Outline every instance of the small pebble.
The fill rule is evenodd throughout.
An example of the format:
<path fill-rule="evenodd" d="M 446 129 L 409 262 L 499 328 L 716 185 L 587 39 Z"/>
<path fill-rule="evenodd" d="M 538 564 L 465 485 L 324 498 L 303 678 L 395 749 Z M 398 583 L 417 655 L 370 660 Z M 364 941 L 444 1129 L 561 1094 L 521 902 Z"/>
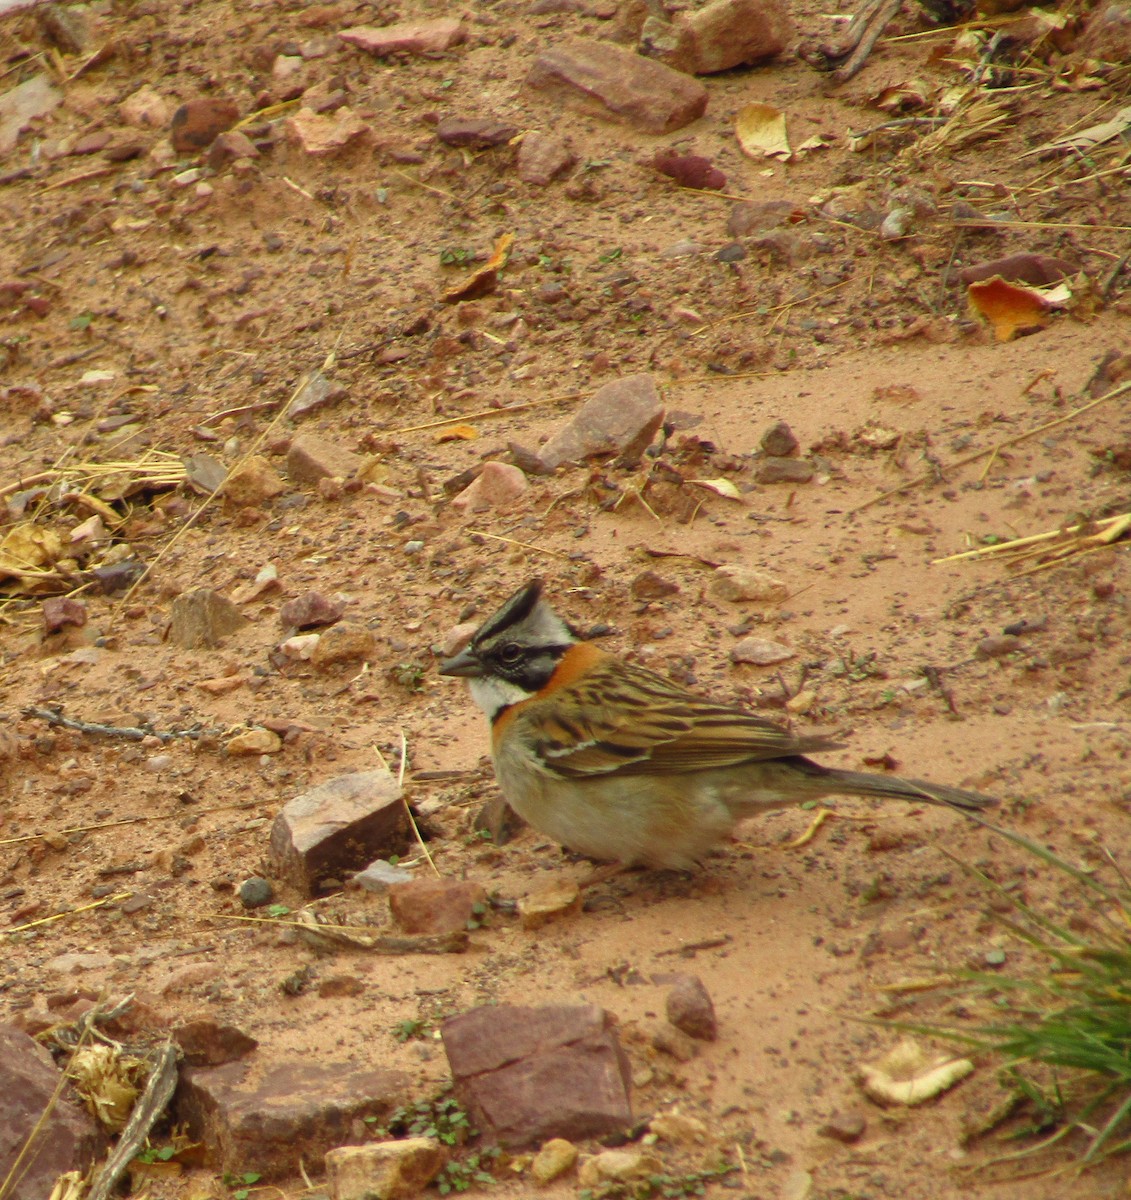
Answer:
<path fill-rule="evenodd" d="M 404 547 L 404 553 L 407 555 L 414 555 L 419 553 L 424 549 L 425 543 L 420 540 L 413 540 L 406 543 Z"/>
<path fill-rule="evenodd" d="M 253 909 L 265 906 L 273 900 L 274 896 L 273 888 L 269 881 L 261 877 L 251 877 L 240 885 L 238 894 L 241 902 L 246 909 Z"/>

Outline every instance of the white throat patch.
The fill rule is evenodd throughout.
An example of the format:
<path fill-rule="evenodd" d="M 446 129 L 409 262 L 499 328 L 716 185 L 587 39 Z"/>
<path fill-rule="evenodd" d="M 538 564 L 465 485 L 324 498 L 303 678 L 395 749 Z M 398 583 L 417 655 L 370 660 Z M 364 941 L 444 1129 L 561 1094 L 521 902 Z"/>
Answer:
<path fill-rule="evenodd" d="M 504 707 L 529 699 L 531 694 L 521 687 L 497 676 L 472 678 L 468 680 L 470 694 L 477 705 L 491 718 Z"/>

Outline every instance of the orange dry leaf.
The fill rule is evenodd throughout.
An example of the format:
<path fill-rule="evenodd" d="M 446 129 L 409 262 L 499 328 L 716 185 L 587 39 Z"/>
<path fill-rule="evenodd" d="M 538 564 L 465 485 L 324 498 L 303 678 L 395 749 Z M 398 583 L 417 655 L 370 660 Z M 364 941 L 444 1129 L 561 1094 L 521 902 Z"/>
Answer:
<path fill-rule="evenodd" d="M 490 258 L 469 277 L 443 294 L 441 298 L 444 303 L 455 303 L 476 299 L 494 292 L 498 281 L 498 274 L 506 264 L 515 236 L 512 232 L 499 237 Z"/>
<path fill-rule="evenodd" d="M 1038 290 L 1007 282 L 998 274 L 987 280 L 971 283 L 967 289 L 969 305 L 972 311 L 990 323 L 998 341 L 1005 342 L 1022 335 L 1040 330 L 1048 323 L 1050 304 Z"/>
<path fill-rule="evenodd" d="M 478 430 L 467 424 L 460 424 L 442 429 L 435 436 L 436 443 L 442 443 L 458 440 L 472 440 L 478 437 Z"/>

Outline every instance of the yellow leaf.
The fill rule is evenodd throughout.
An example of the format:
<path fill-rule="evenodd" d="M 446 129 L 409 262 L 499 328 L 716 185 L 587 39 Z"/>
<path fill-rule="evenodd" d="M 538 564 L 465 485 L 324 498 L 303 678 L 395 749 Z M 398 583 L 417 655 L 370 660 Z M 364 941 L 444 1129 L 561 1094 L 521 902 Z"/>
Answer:
<path fill-rule="evenodd" d="M 773 157 L 788 160 L 792 155 L 786 131 L 785 113 L 770 104 L 752 103 L 740 108 L 735 119 L 735 132 L 743 153 L 753 158 Z"/>
<path fill-rule="evenodd" d="M 53 530 L 44 528 L 32 522 L 25 522 L 11 528 L 0 541 L 0 579 L 10 576 L 20 577 L 26 573 L 51 568 L 63 553 L 62 538 Z"/>
<path fill-rule="evenodd" d="M 738 501 L 742 499 L 741 493 L 733 482 L 725 478 L 715 478 L 711 479 L 692 479 L 687 482 L 707 489 L 723 497 Z"/>
<path fill-rule="evenodd" d="M 480 435 L 476 428 L 466 424 L 459 424 L 442 429 L 435 436 L 436 443 L 442 443 L 459 440 L 473 440 Z"/>

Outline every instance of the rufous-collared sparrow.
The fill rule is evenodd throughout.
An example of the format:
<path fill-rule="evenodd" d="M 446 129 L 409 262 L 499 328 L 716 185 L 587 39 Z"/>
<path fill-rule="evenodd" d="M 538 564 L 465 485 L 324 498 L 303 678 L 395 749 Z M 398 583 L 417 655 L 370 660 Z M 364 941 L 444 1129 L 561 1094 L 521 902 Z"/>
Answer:
<path fill-rule="evenodd" d="M 535 580 L 519 591 L 475 632 L 466 648 L 439 664 L 441 674 L 468 678 L 472 697 L 490 718 L 496 778 L 508 803 L 533 827 L 571 849 L 596 859 L 660 868 L 690 869 L 744 817 L 833 794 L 905 799 L 976 812 L 997 802 L 977 793 L 915 780 L 822 767 L 803 753 L 838 748 L 824 736 L 798 736 L 746 710 L 699 697 L 663 677 L 579 639 L 542 597 L 542 581 Z"/>

